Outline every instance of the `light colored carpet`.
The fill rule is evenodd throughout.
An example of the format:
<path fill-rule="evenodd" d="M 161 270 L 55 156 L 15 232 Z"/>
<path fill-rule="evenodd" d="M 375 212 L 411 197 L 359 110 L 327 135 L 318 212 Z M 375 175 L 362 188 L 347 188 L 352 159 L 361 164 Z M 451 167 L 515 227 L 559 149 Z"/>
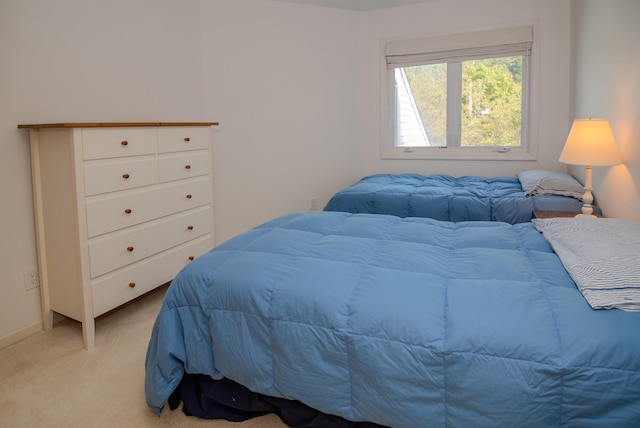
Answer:
<path fill-rule="evenodd" d="M 268 415 L 239 423 L 216 420 L 206 420 L 186 416 L 180 408 L 172 412 L 166 407 L 159 418 L 146 407 L 144 392 L 144 360 L 151 329 L 166 289 L 160 289 L 135 302 L 97 320 L 96 347 L 90 351 L 83 350 L 81 326 L 75 321 L 65 320 L 57 324 L 52 331 L 40 333 L 0 350 L 0 427 L 154 427 L 279 428 L 287 426 L 275 415 Z"/>

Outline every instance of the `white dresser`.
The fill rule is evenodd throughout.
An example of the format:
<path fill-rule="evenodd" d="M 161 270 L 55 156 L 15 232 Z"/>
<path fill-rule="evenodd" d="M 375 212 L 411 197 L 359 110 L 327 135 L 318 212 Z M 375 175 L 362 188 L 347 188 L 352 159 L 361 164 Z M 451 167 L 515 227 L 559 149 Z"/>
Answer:
<path fill-rule="evenodd" d="M 95 340 L 95 318 L 171 280 L 182 267 L 214 246 L 211 129 L 217 122 L 194 122 L 190 123 L 74 123 L 22 125 L 17 126 L 30 130 L 33 190 L 44 327 L 47 331 L 53 327 L 53 311 L 82 323 L 85 349 L 93 348 Z"/>

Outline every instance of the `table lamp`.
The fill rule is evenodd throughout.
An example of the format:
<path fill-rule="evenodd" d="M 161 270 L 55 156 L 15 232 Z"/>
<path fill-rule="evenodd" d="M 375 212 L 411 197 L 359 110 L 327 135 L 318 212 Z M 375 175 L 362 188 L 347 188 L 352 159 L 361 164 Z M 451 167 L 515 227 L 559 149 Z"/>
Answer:
<path fill-rule="evenodd" d="M 593 201 L 592 188 L 592 166 L 609 166 L 621 163 L 621 159 L 608 119 L 575 119 L 572 126 L 559 159 L 562 163 L 574 165 L 585 165 L 586 169 L 582 213 L 575 217 L 594 217 L 592 206 Z"/>

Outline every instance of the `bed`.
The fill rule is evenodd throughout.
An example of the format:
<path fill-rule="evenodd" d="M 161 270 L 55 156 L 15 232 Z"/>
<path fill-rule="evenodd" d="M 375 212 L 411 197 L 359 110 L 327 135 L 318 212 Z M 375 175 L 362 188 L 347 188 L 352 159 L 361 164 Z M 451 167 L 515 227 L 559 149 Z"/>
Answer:
<path fill-rule="evenodd" d="M 584 189 L 576 179 L 565 173 L 542 170 L 525 170 L 513 177 L 497 177 L 489 178 L 477 176 L 454 177 L 447 175 L 389 174 L 378 174 L 365 177 L 356 183 L 335 193 L 323 210 L 356 213 L 389 214 L 404 217 L 426 217 L 446 221 L 504 221 L 512 224 L 531 221 L 533 212 L 537 210 L 544 211 L 581 212 Z M 594 207 L 594 213 L 601 213 L 598 207 Z"/>
<path fill-rule="evenodd" d="M 186 266 L 170 285 L 150 338 L 146 361 L 145 389 L 148 406 L 159 415 L 169 400 L 184 400 L 185 413 L 238 420 L 278 408 L 282 402 L 299 404 L 318 413 L 301 422 L 286 422 L 291 426 L 462 426 L 577 426 L 640 427 L 640 262 L 640 225 L 612 219 L 550 219 L 512 225 L 502 222 L 445 222 L 427 218 L 336 212 L 312 212 L 282 216 L 231 239 Z M 188 411 L 186 401 L 195 401 Z"/>

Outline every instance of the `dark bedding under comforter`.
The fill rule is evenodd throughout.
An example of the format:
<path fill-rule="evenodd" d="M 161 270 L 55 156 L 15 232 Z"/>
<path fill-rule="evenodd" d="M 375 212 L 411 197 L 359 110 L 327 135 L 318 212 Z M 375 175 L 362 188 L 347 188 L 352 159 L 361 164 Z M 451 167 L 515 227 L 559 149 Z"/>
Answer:
<path fill-rule="evenodd" d="M 616 310 L 592 311 L 544 237 L 529 223 L 513 225 L 497 222 L 451 223 L 422 218 L 400 218 L 391 216 L 321 212 L 283 216 L 230 240 L 188 265 L 173 281 L 157 319 L 148 348 L 145 383 L 147 403 L 158 414 L 186 372 L 203 374 L 216 379 L 226 377 L 264 395 L 298 400 L 318 410 L 354 421 L 368 421 L 395 427 L 440 426 L 502 426 L 517 427 L 578 426 L 640 426 L 640 314 Z"/>

